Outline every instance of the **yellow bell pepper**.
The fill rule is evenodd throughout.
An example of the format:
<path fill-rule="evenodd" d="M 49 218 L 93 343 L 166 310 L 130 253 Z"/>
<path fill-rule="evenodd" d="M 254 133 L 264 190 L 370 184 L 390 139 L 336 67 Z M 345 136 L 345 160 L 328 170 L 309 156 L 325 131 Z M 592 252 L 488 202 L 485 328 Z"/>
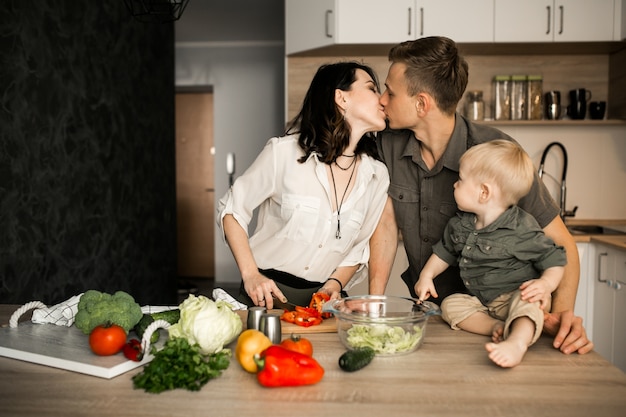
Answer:
<path fill-rule="evenodd" d="M 259 331 L 254 329 L 247 329 L 239 335 L 235 351 L 235 357 L 245 371 L 252 373 L 256 373 L 258 371 L 258 367 L 254 359 L 255 354 L 259 354 L 272 345 L 271 341 L 266 335 Z"/>

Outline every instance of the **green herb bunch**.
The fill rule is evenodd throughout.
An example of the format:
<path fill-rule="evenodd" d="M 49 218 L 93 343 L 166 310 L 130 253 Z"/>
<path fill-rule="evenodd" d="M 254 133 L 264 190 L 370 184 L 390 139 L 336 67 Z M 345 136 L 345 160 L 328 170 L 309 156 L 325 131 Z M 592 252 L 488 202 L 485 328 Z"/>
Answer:
<path fill-rule="evenodd" d="M 152 361 L 139 373 L 132 377 L 135 388 L 141 388 L 150 393 L 158 393 L 168 390 L 182 388 L 192 391 L 198 391 L 211 379 L 219 377 L 224 370 L 230 365 L 231 350 L 225 349 L 217 353 L 205 355 L 201 353 L 200 348 L 197 344 L 190 345 L 186 338 L 172 338 L 167 340 L 162 349 L 156 352 Z"/>

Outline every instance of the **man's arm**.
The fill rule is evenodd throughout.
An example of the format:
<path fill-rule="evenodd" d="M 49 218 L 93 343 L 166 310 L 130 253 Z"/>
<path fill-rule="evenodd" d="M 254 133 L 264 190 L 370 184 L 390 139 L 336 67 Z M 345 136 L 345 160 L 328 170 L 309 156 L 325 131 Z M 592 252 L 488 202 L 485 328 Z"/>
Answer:
<path fill-rule="evenodd" d="M 561 218 L 557 216 L 554 220 L 547 225 L 544 229 L 545 234 L 553 240 L 558 245 L 563 246 L 566 252 L 567 262 L 562 279 L 556 290 L 553 294 L 552 307 L 551 311 L 556 313 L 574 309 L 580 274 L 580 269 L 579 256 L 576 244 L 573 238 L 567 229 Z"/>
<path fill-rule="evenodd" d="M 563 277 L 557 289 L 553 294 L 552 311 L 546 317 L 544 324 L 544 330 L 555 337 L 552 345 L 566 354 L 577 352 L 581 354 L 587 353 L 593 349 L 593 344 L 587 337 L 581 318 L 573 314 L 580 273 L 579 255 L 575 241 L 567 229 L 561 218 L 557 217 L 544 228 L 546 235 L 553 239 L 556 244 L 565 247 L 567 260 Z M 523 292 L 521 298 L 525 300 Z"/>
<path fill-rule="evenodd" d="M 369 294 L 381 295 L 384 294 L 396 254 L 398 242 L 398 230 L 391 199 L 388 196 L 383 212 L 378 224 L 370 240 L 369 279 Z"/>

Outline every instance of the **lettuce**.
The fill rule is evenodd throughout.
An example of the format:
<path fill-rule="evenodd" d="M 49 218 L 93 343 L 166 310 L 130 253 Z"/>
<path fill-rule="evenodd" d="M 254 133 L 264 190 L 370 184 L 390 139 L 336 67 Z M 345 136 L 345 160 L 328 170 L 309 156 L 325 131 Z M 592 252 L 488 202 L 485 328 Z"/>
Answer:
<path fill-rule="evenodd" d="M 383 324 L 375 324 L 373 325 L 353 325 L 347 332 L 347 341 L 353 348 L 368 347 L 372 348 L 376 353 L 383 354 L 391 354 L 411 351 L 420 341 L 422 334 L 422 329 L 418 326 L 414 326 L 414 333 L 409 332 L 398 326 L 390 326 Z"/>
<path fill-rule="evenodd" d="M 224 346 L 230 343 L 241 333 L 243 325 L 241 319 L 237 313 L 233 311 L 230 304 L 222 300 L 214 301 L 204 296 L 197 296 L 191 295 L 180 304 L 180 321 L 168 328 L 169 338 L 186 338 L 190 345 L 199 344 L 202 354 L 212 354 L 223 350 Z"/>

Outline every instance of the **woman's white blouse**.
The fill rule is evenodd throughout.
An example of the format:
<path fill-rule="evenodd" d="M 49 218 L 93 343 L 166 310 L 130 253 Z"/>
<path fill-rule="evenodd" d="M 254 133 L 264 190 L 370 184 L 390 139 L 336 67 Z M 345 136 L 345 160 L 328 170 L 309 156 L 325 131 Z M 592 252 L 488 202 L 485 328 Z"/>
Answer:
<path fill-rule="evenodd" d="M 332 202 L 335 197 L 333 188 L 329 182 L 325 164 L 319 161 L 316 154 L 312 154 L 304 164 L 297 161 L 304 154 L 297 142 L 298 134 L 270 139 L 250 167 L 239 177 L 217 205 L 217 222 L 222 231 L 224 241 L 223 219 L 226 214 L 232 214 L 247 233 L 255 208 L 259 208 L 256 228 L 249 240 L 252 252 L 259 268 L 280 270 L 311 281 L 324 282 L 337 267 L 360 265 L 359 270 L 345 289 L 352 287 L 366 277 L 366 267 L 369 256 L 369 239 L 373 233 L 380 218 L 386 201 L 389 179 L 387 168 L 383 163 L 367 156 L 363 156 L 355 174 L 355 185 L 341 207 L 341 239 L 336 239 L 337 221 L 337 212 L 332 210 Z M 338 198 L 343 193 L 338 189 Z"/>

